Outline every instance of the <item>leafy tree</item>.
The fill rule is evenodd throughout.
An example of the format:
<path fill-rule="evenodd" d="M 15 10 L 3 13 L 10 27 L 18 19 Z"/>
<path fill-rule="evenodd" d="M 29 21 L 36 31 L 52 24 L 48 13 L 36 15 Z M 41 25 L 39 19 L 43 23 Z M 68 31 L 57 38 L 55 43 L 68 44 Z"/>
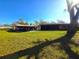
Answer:
<path fill-rule="evenodd" d="M 11 26 L 11 24 L 3 24 L 3 26 Z"/>
<path fill-rule="evenodd" d="M 35 21 L 36 26 L 37 25 L 42 24 L 48 24 L 50 23 L 46 21 L 42 19 L 38 21 Z"/>
<path fill-rule="evenodd" d="M 50 24 L 58 24 L 54 21 L 51 21 Z"/>
<path fill-rule="evenodd" d="M 35 25 L 39 25 L 39 21 L 35 21 L 35 23 L 34 21 Z"/>
<path fill-rule="evenodd" d="M 49 22 L 42 20 L 41 21 L 40 19 L 39 24 L 49 24 Z"/>
<path fill-rule="evenodd" d="M 22 19 L 19 19 L 16 23 L 16 24 L 27 25 L 29 24 Z"/>
<path fill-rule="evenodd" d="M 57 20 L 57 23 L 60 24 L 66 24 L 66 22 L 61 20 Z"/>

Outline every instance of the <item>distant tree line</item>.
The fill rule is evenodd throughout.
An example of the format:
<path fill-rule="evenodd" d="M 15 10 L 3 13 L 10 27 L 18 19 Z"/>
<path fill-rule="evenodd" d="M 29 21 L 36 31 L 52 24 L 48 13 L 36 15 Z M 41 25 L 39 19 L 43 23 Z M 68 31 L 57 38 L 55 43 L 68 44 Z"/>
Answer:
<path fill-rule="evenodd" d="M 35 23 L 29 23 L 24 20 L 25 19 L 20 18 L 19 20 L 14 22 L 11 24 L 3 24 L 3 26 L 10 26 L 18 24 L 23 25 L 35 25 L 48 24 L 66 24 L 66 22 L 61 20 L 57 20 L 57 22 L 53 21 L 49 22 L 42 19 L 38 21 L 37 20 L 33 22 Z"/>

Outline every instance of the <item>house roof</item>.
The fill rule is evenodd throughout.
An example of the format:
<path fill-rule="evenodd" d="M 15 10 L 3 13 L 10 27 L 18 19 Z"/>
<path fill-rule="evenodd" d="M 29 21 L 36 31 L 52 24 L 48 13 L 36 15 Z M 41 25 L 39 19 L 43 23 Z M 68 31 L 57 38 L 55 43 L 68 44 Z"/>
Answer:
<path fill-rule="evenodd" d="M 27 25 L 17 24 L 14 26 L 36 26 L 34 25 Z"/>
<path fill-rule="evenodd" d="M 39 24 L 42 25 L 70 25 L 68 24 Z"/>

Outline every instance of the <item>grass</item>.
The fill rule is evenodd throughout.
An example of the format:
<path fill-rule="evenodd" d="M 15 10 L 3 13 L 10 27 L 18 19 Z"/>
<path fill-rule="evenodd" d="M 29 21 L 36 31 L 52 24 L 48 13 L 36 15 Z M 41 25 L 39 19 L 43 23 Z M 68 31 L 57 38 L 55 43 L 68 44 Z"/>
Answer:
<path fill-rule="evenodd" d="M 35 45 L 39 43 L 35 43 L 33 42 L 44 41 L 47 39 L 48 40 L 53 40 L 60 37 L 65 35 L 66 31 L 39 31 L 25 32 L 12 32 L 0 31 L 0 56 L 1 56 L 13 53 L 17 51 L 18 51 L 28 48 L 35 46 Z M 41 59 L 50 59 L 54 58 L 55 59 L 60 59 L 58 58 L 62 59 L 61 58 L 67 59 L 67 56 L 65 52 L 59 48 L 61 46 L 58 45 L 56 45 L 52 47 L 50 46 L 46 46 L 48 47 L 43 48 L 43 50 L 40 54 Z M 74 50 L 77 54 L 79 51 L 79 47 L 75 47 L 74 45 L 71 45 L 73 52 Z M 79 37 L 79 32 L 77 32 L 77 33 L 73 38 L 73 40 L 74 42 L 76 38 L 76 41 Z M 21 57 L 20 59 L 27 59 L 25 57 Z"/>

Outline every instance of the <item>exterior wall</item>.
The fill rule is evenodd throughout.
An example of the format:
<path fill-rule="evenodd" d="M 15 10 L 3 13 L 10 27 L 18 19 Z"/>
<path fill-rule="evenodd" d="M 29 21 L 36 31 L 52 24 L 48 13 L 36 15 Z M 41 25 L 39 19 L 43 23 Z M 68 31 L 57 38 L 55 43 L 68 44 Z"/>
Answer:
<path fill-rule="evenodd" d="M 41 30 L 67 30 L 69 24 L 49 24 L 51 25 L 47 24 L 49 25 L 40 25 L 41 27 L 40 31 Z"/>

